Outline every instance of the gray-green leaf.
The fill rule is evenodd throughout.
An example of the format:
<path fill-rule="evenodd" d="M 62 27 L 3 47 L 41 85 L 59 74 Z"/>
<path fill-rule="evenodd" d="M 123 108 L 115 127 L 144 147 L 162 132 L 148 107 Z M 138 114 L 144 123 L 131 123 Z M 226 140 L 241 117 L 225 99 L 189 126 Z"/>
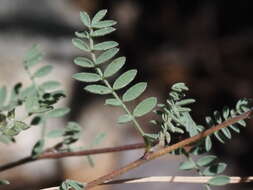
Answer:
<path fill-rule="evenodd" d="M 30 96 L 35 94 L 36 93 L 36 89 L 34 85 L 32 85 L 24 89 L 20 92 L 20 98 L 23 99 Z"/>
<path fill-rule="evenodd" d="M 212 142 L 210 136 L 207 136 L 205 139 L 205 148 L 207 152 L 211 150 L 212 146 Z"/>
<path fill-rule="evenodd" d="M 203 171 L 203 174 L 206 176 L 213 176 L 221 173 L 224 172 L 225 168 L 226 170 L 227 164 L 225 163 L 217 163 L 219 164 L 215 164 L 208 167 Z"/>
<path fill-rule="evenodd" d="M 10 182 L 6 180 L 0 179 L 0 186 L 3 185 L 9 185 L 10 183 Z"/>
<path fill-rule="evenodd" d="M 107 61 L 114 57 L 118 52 L 120 50 L 117 48 L 113 48 L 111 49 L 110 49 L 104 52 L 100 55 L 98 57 L 96 61 L 96 65 L 98 65 Z"/>
<path fill-rule="evenodd" d="M 221 130 L 224 135 L 229 139 L 233 138 L 232 137 L 232 136 L 228 128 L 222 128 Z"/>
<path fill-rule="evenodd" d="M 57 108 L 48 112 L 47 115 L 48 118 L 55 118 L 62 117 L 70 112 L 70 109 L 66 107 L 62 108 Z"/>
<path fill-rule="evenodd" d="M 121 106 L 121 103 L 116 99 L 110 98 L 112 99 L 106 99 L 105 104 L 105 105 L 116 106 Z"/>
<path fill-rule="evenodd" d="M 43 83 L 38 87 L 41 89 L 45 91 L 52 90 L 58 88 L 60 85 L 60 83 L 56 81 L 47 81 Z"/>
<path fill-rule="evenodd" d="M 137 70 L 136 69 L 132 69 L 132 70 L 127 71 L 118 77 L 115 81 L 113 85 L 113 89 L 117 90 L 123 88 L 129 84 L 129 83 L 133 81 L 137 73 Z"/>
<path fill-rule="evenodd" d="M 6 87 L 5 86 L 1 88 L 0 89 L 0 107 L 4 105 L 6 99 L 7 93 Z"/>
<path fill-rule="evenodd" d="M 52 71 L 53 67 L 52 65 L 48 65 L 44 66 L 39 69 L 35 72 L 33 76 L 38 78 L 39 77 L 43 77 L 47 75 Z"/>
<path fill-rule="evenodd" d="M 181 163 L 179 167 L 180 170 L 190 170 L 195 168 L 195 166 L 194 162 L 193 162 L 189 160 L 186 161 Z"/>
<path fill-rule="evenodd" d="M 126 61 L 126 58 L 124 57 L 120 57 L 118 58 L 117 58 L 110 63 L 107 67 L 104 72 L 104 77 L 109 77 L 115 74 L 116 73 L 122 68 Z"/>
<path fill-rule="evenodd" d="M 88 39 L 89 37 L 89 35 L 87 31 L 83 32 L 75 32 L 76 37 L 81 38 L 83 38 Z"/>
<path fill-rule="evenodd" d="M 25 107 L 28 113 L 31 113 L 39 109 L 39 101 L 37 96 L 36 95 L 32 95 L 34 96 L 27 97 L 25 101 Z"/>
<path fill-rule="evenodd" d="M 147 86 L 147 83 L 145 82 L 141 82 L 139 83 L 138 83 L 133 86 L 126 91 L 123 95 L 123 97 L 122 97 L 124 102 L 128 102 L 133 100 L 140 96 L 145 90 Z"/>
<path fill-rule="evenodd" d="M 117 42 L 113 41 L 108 41 L 100 43 L 99 43 L 95 45 L 94 45 L 93 49 L 99 51 L 103 50 L 107 50 L 118 46 L 119 44 Z"/>
<path fill-rule="evenodd" d="M 91 36 L 93 37 L 97 37 L 104 36 L 110 33 L 111 33 L 116 30 L 115 28 L 111 27 L 105 27 L 107 28 L 100 29 L 93 32 L 92 32 Z"/>
<path fill-rule="evenodd" d="M 39 50 L 39 46 L 37 45 L 33 45 L 32 48 L 30 48 L 25 56 L 24 61 L 25 62 L 23 62 L 26 67 L 31 67 L 37 64 L 42 58 L 42 54 Z"/>
<path fill-rule="evenodd" d="M 133 114 L 135 117 L 139 117 L 144 115 L 150 112 L 155 107 L 157 103 L 157 99 L 154 97 L 150 97 L 146 99 L 139 103 L 135 108 L 133 112 Z"/>
<path fill-rule="evenodd" d="M 83 73 L 77 73 L 73 75 L 73 78 L 79 81 L 86 82 L 96 82 L 100 80 L 101 80 L 101 78 L 98 74 L 85 72 L 81 72 Z"/>
<path fill-rule="evenodd" d="M 117 24 L 117 22 L 113 20 L 103 20 L 105 21 L 100 21 L 95 24 L 92 25 L 93 28 L 102 28 L 109 27 L 113 26 Z"/>
<path fill-rule="evenodd" d="M 37 142 L 33 147 L 32 152 L 32 156 L 33 158 L 39 156 L 43 151 L 44 146 L 45 142 L 45 141 L 46 140 L 42 139 L 38 141 Z"/>
<path fill-rule="evenodd" d="M 74 62 L 75 64 L 85 68 L 93 68 L 94 67 L 94 63 L 89 59 L 85 57 L 78 57 L 74 59 Z"/>
<path fill-rule="evenodd" d="M 84 89 L 89 92 L 96 94 L 104 95 L 105 94 L 110 94 L 112 92 L 111 89 L 105 86 L 101 85 L 89 85 L 84 88 Z"/>
<path fill-rule="evenodd" d="M 123 115 L 122 115 L 119 117 L 117 122 L 121 124 L 126 123 L 130 121 L 132 121 L 133 118 L 129 115 L 127 114 Z"/>
<path fill-rule="evenodd" d="M 51 130 L 47 135 L 48 138 L 53 138 L 62 137 L 64 134 L 65 133 L 63 129 L 54 129 L 56 130 Z"/>
<path fill-rule="evenodd" d="M 209 180 L 208 179 L 208 183 L 209 185 L 218 186 L 222 186 L 228 184 L 230 182 L 230 178 L 227 176 L 216 176 L 212 178 Z"/>
<path fill-rule="evenodd" d="M 20 129 L 25 130 L 31 127 L 25 123 L 21 121 L 15 121 L 14 124 L 15 128 L 19 128 Z"/>
<path fill-rule="evenodd" d="M 198 166 L 203 167 L 203 166 L 207 166 L 214 162 L 217 158 L 216 156 L 212 155 L 207 155 L 209 156 L 205 156 L 201 158 L 196 162 Z"/>
<path fill-rule="evenodd" d="M 98 11 L 95 15 L 92 20 L 92 25 L 96 24 L 98 22 L 105 17 L 105 16 L 107 12 L 107 10 L 105 9 Z"/>
<path fill-rule="evenodd" d="M 176 105 L 181 106 L 182 106 L 194 103 L 196 101 L 193 99 L 186 99 L 184 100 L 183 100 L 176 102 Z"/>
<path fill-rule="evenodd" d="M 73 38 L 75 39 L 72 39 L 72 42 L 74 46 L 81 50 L 88 52 L 90 51 L 89 46 L 86 44 L 87 43 L 82 40 L 77 38 Z"/>
<path fill-rule="evenodd" d="M 80 17 L 82 22 L 85 26 L 90 27 L 91 23 L 90 17 L 89 16 L 86 12 L 82 11 L 81 13 L 80 11 Z"/>

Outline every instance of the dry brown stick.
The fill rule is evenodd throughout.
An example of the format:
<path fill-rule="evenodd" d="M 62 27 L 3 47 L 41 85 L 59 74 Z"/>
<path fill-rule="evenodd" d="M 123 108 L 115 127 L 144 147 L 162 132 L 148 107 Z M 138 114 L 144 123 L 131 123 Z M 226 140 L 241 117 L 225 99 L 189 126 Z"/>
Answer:
<path fill-rule="evenodd" d="M 159 182 L 176 183 L 206 183 L 212 178 L 214 178 L 211 176 L 152 176 L 150 177 L 133 178 L 125 179 L 114 180 L 107 183 L 101 184 L 103 185 L 122 184 L 141 183 Z M 241 183 L 246 183 L 253 182 L 253 176 L 242 177 L 236 176 L 229 176 L 230 180 L 229 182 L 230 184 Z"/>
<path fill-rule="evenodd" d="M 28 163 L 39 160 L 50 159 L 57 159 L 67 157 L 80 156 L 84 156 L 98 154 L 108 153 L 124 151 L 131 150 L 140 149 L 145 147 L 145 144 L 143 143 L 138 143 L 134 144 L 126 145 L 121 146 L 104 148 L 94 149 L 80 151 L 68 152 L 51 152 L 54 151 L 50 149 L 44 150 L 46 151 L 39 156 L 40 157 L 34 158 L 31 156 L 26 157 L 21 159 L 17 161 L 11 162 L 4 165 L 0 166 L 0 172 L 2 172 L 15 167 Z"/>
<path fill-rule="evenodd" d="M 249 118 L 253 114 L 252 110 L 230 119 L 222 123 L 212 127 L 209 129 L 202 132 L 195 136 L 188 138 L 173 145 L 164 148 L 156 152 L 152 152 L 145 155 L 139 159 L 133 162 L 132 162 L 125 166 L 117 170 L 115 170 L 110 173 L 96 179 L 88 183 L 85 189 L 89 189 L 101 184 L 108 182 L 114 178 L 119 176 L 129 171 L 142 165 L 147 162 L 155 159 L 167 154 L 172 151 L 198 141 L 205 137 L 210 135 L 219 130 L 235 123 L 241 120 Z"/>

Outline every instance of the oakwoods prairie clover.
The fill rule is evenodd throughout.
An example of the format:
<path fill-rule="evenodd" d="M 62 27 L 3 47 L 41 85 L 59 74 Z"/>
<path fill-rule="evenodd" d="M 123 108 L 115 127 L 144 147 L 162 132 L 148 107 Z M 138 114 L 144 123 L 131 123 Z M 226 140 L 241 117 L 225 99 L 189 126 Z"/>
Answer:
<path fill-rule="evenodd" d="M 115 31 L 116 20 L 104 20 L 107 10 L 100 10 L 92 18 L 85 12 L 80 13 L 81 20 L 85 27 L 84 31 L 76 32 L 72 42 L 74 46 L 84 52 L 86 56 L 79 56 L 74 59 L 74 63 L 88 71 L 73 74 L 73 78 L 84 83 L 84 90 L 94 94 L 106 95 L 105 105 L 120 107 L 126 112 L 118 118 L 117 122 L 122 125 L 129 122 L 135 129 L 137 134 L 143 138 L 143 143 L 98 149 L 75 151 L 73 143 L 79 140 L 81 128 L 77 122 L 69 121 L 66 127 L 52 130 L 45 130 L 46 124 L 52 118 L 63 117 L 71 111 L 69 107 L 57 107 L 56 103 L 66 96 L 59 82 L 53 81 L 37 82 L 39 78 L 46 77 L 54 68 L 50 65 L 40 65 L 42 55 L 37 44 L 33 46 L 24 57 L 23 64 L 26 72 L 30 79 L 30 85 L 25 87 L 18 83 L 8 92 L 5 86 L 0 88 L 0 141 L 7 144 L 14 142 L 17 135 L 37 124 L 42 127 L 42 136 L 33 147 L 31 155 L 17 161 L 8 163 L 0 166 L 0 172 L 27 163 L 45 159 L 54 159 L 73 156 L 79 156 L 144 148 L 144 155 L 137 160 L 92 181 L 88 182 L 80 182 L 67 179 L 56 187 L 52 187 L 47 189 L 74 190 L 88 189 L 103 184 L 107 184 L 161 181 L 177 182 L 202 183 L 204 188 L 209 190 L 214 186 L 225 185 L 229 183 L 250 182 L 253 178 L 230 177 L 222 174 L 227 167 L 226 163 L 218 159 L 216 155 L 209 155 L 214 141 L 224 143 L 232 138 L 232 133 L 240 133 L 241 128 L 246 126 L 245 119 L 252 117 L 252 108 L 248 99 L 240 99 L 233 109 L 226 107 L 221 111 L 214 111 L 213 115 L 205 118 L 206 122 L 204 126 L 196 123 L 191 115 L 190 104 L 196 103 L 194 99 L 187 97 L 188 86 L 183 81 L 172 85 L 165 103 L 158 103 L 157 97 L 148 97 L 133 106 L 133 101 L 140 97 L 147 88 L 147 82 L 134 82 L 138 74 L 137 69 L 120 72 L 127 61 L 125 57 L 117 57 L 119 44 L 114 41 L 101 41 L 99 37 L 105 36 Z M 177 177 L 171 178 L 167 177 L 150 178 L 130 179 L 113 181 L 113 179 L 149 161 L 169 154 L 182 155 L 186 160 L 179 165 L 179 170 L 195 170 L 199 177 Z M 146 114 L 156 114 L 159 119 L 150 121 L 159 131 L 155 133 L 147 133 L 138 120 Z M 17 107 L 24 107 L 26 112 L 26 119 L 19 119 L 16 115 Z M 44 147 L 48 138 L 57 138 L 61 140 L 52 147 Z M 10 183 L 5 179 L 0 179 L 0 185 L 7 185 Z M 158 145 L 160 149 L 153 149 Z M 29 117 L 31 122 L 26 122 Z"/>

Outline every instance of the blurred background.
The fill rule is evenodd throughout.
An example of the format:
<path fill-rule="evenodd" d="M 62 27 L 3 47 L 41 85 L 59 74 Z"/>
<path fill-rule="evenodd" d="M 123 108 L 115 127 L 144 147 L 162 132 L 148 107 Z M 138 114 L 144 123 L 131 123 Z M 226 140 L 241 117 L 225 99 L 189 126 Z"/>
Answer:
<path fill-rule="evenodd" d="M 142 141 L 129 126 L 117 127 L 116 119 L 121 114 L 121 110 L 105 107 L 103 98 L 86 93 L 82 89 L 83 85 L 71 79 L 72 74 L 81 70 L 72 63 L 74 57 L 82 53 L 71 45 L 71 40 L 75 31 L 82 31 L 83 27 L 79 19 L 79 11 L 84 10 L 92 15 L 101 9 L 108 9 L 108 17 L 118 21 L 117 30 L 109 38 L 119 42 L 121 50 L 119 54 L 127 56 L 127 65 L 125 69 L 134 68 L 139 69 L 137 80 L 148 81 L 149 89 L 144 96 L 154 95 L 159 97 L 160 102 L 165 99 L 172 84 L 176 82 L 185 82 L 191 89 L 189 96 L 196 99 L 197 103 L 193 105 L 194 117 L 197 122 L 204 125 L 204 117 L 211 114 L 215 110 L 221 110 L 224 105 L 233 106 L 240 97 L 252 98 L 253 86 L 253 39 L 252 4 L 250 0 L 238 1 L 212 0 L 170 0 L 166 1 L 118 0 L 45 0 L 41 1 L 27 0 L 0 0 L 0 85 L 12 85 L 21 80 L 28 84 L 28 80 L 21 65 L 25 52 L 34 44 L 39 44 L 45 55 L 43 62 L 53 64 L 55 69 L 52 78 L 56 79 L 62 83 L 67 92 L 68 96 L 61 104 L 71 106 L 72 111 L 68 119 L 80 122 L 84 128 L 84 133 L 79 145 L 89 148 L 91 139 L 99 132 L 107 134 L 104 140 L 92 148 L 99 147 L 123 145 Z M 9 180 L 14 184 L 2 189 L 9 190 L 32 190 L 56 185 L 66 178 L 84 181 L 89 181 L 139 157 L 144 152 L 140 150 L 121 153 L 93 156 L 95 166 L 91 167 L 85 158 L 69 158 L 56 161 L 41 161 L 20 167 L 1 173 L 0 177 Z M 247 176 L 252 174 L 253 121 L 251 120 L 239 136 L 234 134 L 233 140 L 224 145 L 217 144 L 215 151 L 219 157 L 230 164 L 226 174 Z M 177 165 L 182 158 L 170 156 L 151 162 L 131 172 L 123 177 L 133 177 L 171 175 L 194 175 L 190 173 L 177 172 Z M 18 136 L 18 143 L 7 147 L 0 144 L 0 163 L 2 164 L 28 155 L 40 132 L 39 128 L 34 128 Z M 100 187 L 96 189 L 165 189 L 182 190 L 187 187 L 181 184 L 141 184 L 137 185 L 120 185 Z M 246 185 L 229 185 L 225 188 L 218 189 L 252 189 L 252 184 Z M 66 121 L 53 120 L 47 128 L 62 127 Z M 201 185 L 186 185 L 189 190 L 201 189 Z M 145 123 L 146 118 L 140 121 Z"/>

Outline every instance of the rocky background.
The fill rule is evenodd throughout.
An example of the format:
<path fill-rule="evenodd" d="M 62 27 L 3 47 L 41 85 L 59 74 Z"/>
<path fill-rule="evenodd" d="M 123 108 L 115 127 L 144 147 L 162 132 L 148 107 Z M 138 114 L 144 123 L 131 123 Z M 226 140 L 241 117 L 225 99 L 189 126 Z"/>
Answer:
<path fill-rule="evenodd" d="M 157 95 L 161 101 L 166 97 L 170 85 L 179 81 L 187 82 L 191 89 L 190 96 L 198 100 L 193 107 L 195 119 L 200 123 L 204 124 L 204 116 L 211 114 L 213 110 L 221 110 L 224 105 L 233 106 L 238 99 L 243 97 L 252 98 L 253 86 L 253 30 L 251 1 L 196 0 L 190 1 L 182 0 L 158 1 L 124 0 L 119 1 L 111 0 L 45 0 L 41 1 L 27 0 L 0 0 L 0 85 L 13 85 L 17 81 L 29 82 L 21 65 L 24 54 L 34 43 L 39 44 L 45 55 L 43 62 L 53 64 L 55 68 L 51 77 L 61 81 L 68 94 L 68 98 L 61 103 L 72 107 L 72 112 L 68 119 L 79 121 L 85 129 L 80 145 L 89 147 L 89 143 L 98 132 L 106 133 L 106 138 L 97 147 L 113 146 L 137 142 L 142 140 L 135 136 L 130 127 L 117 128 L 115 121 L 122 111 L 103 106 L 103 99 L 86 93 L 82 89 L 83 85 L 71 79 L 71 75 L 79 70 L 71 61 L 81 53 L 71 45 L 71 41 L 74 31 L 81 30 L 82 26 L 79 17 L 79 11 L 84 10 L 92 14 L 103 8 L 109 9 L 109 17 L 118 21 L 117 31 L 110 37 L 120 43 L 121 54 L 127 56 L 128 68 L 139 68 L 138 80 L 147 80 L 149 84 L 149 89 L 145 95 Z M 142 154 L 140 150 L 129 152 L 94 156 L 95 168 L 91 168 L 85 158 L 69 158 L 57 161 L 43 161 L 22 166 L 0 174 L 0 178 L 7 178 L 14 183 L 5 190 L 32 190 L 55 185 L 66 178 L 86 181 L 92 179 L 133 160 Z M 253 159 L 252 148 L 253 123 L 252 120 L 239 136 L 235 134 L 233 140 L 225 145 L 218 144 L 215 150 L 222 159 L 234 165 L 227 171 L 231 175 L 252 175 L 253 167 L 251 160 Z M 18 143 L 7 147 L 0 144 L 0 164 L 28 155 L 33 145 L 40 134 L 40 129 L 34 128 L 18 136 Z M 177 165 L 182 158 L 169 157 L 154 161 L 131 172 L 127 176 L 136 177 L 156 175 L 185 175 L 177 170 Z M 156 184 L 140 185 L 117 185 L 110 187 L 100 187 L 96 189 L 166 189 L 180 190 L 185 189 L 200 189 L 200 185 Z M 252 185 L 243 185 L 228 186 L 223 189 L 252 189 Z M 63 126 L 66 121 L 53 120 L 49 127 Z"/>

